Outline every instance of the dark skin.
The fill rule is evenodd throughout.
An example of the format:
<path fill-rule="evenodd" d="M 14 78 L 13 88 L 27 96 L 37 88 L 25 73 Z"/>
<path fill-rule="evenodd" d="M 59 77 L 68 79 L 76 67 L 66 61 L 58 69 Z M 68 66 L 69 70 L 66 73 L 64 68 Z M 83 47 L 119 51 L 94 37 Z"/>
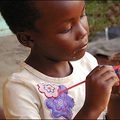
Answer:
<path fill-rule="evenodd" d="M 36 4 L 36 7 L 41 10 L 42 10 L 43 16 L 41 19 L 36 21 L 35 25 L 37 29 L 39 32 L 34 31 L 30 31 L 26 33 L 26 34 L 31 36 L 31 40 L 33 40 L 33 44 L 32 46 L 31 53 L 26 62 L 32 66 L 36 69 L 50 76 L 55 77 L 63 77 L 69 75 L 71 72 L 70 66 L 68 60 L 75 60 L 80 59 L 84 55 L 88 41 L 88 29 L 87 20 L 85 16 L 84 18 L 83 16 L 84 6 L 79 3 L 81 7 L 77 7 L 74 11 L 69 13 L 69 9 L 71 9 L 71 7 L 67 8 L 65 4 L 63 7 L 63 2 L 59 2 L 59 8 L 56 2 L 49 2 L 46 6 L 46 2 L 42 2 L 42 6 L 41 4 Z M 81 24 L 83 24 L 84 25 L 79 25 L 80 17 L 83 17 L 82 20 L 81 21 L 85 20 L 86 22 Z M 64 8 L 66 7 L 66 11 L 60 11 L 61 7 Z M 50 11 L 46 11 L 46 8 L 49 8 L 50 6 Z M 73 2 L 78 6 L 77 2 Z M 72 7 L 73 6 L 71 1 L 70 3 Z M 80 29 L 82 30 L 80 32 L 79 28 Z"/>
<path fill-rule="evenodd" d="M 87 20 L 87 18 L 85 14 L 85 5 L 84 1 L 56 1 L 44 2 L 36 1 L 35 6 L 38 10 L 42 12 L 42 18 L 41 18 L 36 21 L 34 25 L 35 25 L 36 30 L 31 30 L 24 32 L 18 33 L 18 38 L 21 43 L 26 46 L 31 48 L 31 52 L 29 56 L 26 60 L 25 62 L 34 68 L 43 73 L 49 76 L 54 77 L 64 77 L 69 75 L 72 71 L 72 69 L 69 63 L 69 61 L 77 60 L 83 57 L 85 53 L 87 47 L 88 41 L 88 36 L 89 30 Z M 76 120 L 76 118 L 87 119 L 97 119 L 100 114 L 108 105 L 110 98 L 113 86 L 118 86 L 119 84 L 119 80 L 113 69 L 113 67 L 109 66 L 98 66 L 87 76 L 86 81 L 86 97 L 85 102 L 82 108 L 79 112 L 75 117 Z M 112 114 L 112 108 L 111 110 L 109 115 Z"/>

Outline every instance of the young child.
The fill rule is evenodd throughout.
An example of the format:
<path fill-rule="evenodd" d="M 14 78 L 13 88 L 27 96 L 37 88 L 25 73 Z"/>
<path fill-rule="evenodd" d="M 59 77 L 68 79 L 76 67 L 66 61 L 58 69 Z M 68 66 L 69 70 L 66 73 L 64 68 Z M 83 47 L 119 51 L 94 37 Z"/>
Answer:
<path fill-rule="evenodd" d="M 109 66 L 98 66 L 96 59 L 91 55 L 89 53 L 85 52 L 88 44 L 88 36 L 89 32 L 88 27 L 87 18 L 85 14 L 85 1 L 32 1 L 26 0 L 28 1 L 5 1 L 1 2 L 1 12 L 3 16 L 10 28 L 16 35 L 21 44 L 27 47 L 32 48 L 30 54 L 23 64 L 23 70 L 17 73 L 12 74 L 12 75 L 9 79 L 4 86 L 3 100 L 4 102 L 4 109 L 5 115 L 7 119 L 73 119 L 95 119 L 99 118 L 103 119 L 106 114 L 105 110 L 108 105 L 110 98 L 113 85 L 114 86 L 119 86 L 119 80 L 113 69 L 113 67 Z M 84 83 L 80 85 L 80 82 Z"/>

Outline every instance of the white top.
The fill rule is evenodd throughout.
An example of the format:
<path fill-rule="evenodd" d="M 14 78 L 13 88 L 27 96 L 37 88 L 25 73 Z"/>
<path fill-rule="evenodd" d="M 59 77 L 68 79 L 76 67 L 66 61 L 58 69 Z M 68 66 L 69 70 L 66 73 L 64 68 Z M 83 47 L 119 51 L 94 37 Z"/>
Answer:
<path fill-rule="evenodd" d="M 48 76 L 40 72 L 39 72 L 30 66 L 24 63 L 22 72 L 14 73 L 5 84 L 4 87 L 3 99 L 4 103 L 4 109 L 5 115 L 7 119 L 14 119 L 12 118 L 19 119 L 73 119 L 75 116 L 79 111 L 83 105 L 85 100 L 85 85 L 84 83 L 68 90 L 65 90 L 65 89 L 85 80 L 87 75 L 89 74 L 91 70 L 97 66 L 98 64 L 96 60 L 93 56 L 88 53 L 86 53 L 84 57 L 81 59 L 77 61 L 70 62 L 73 68 L 73 72 L 69 76 L 61 78 L 56 78 Z M 103 118 L 104 114 L 105 113 L 101 114 L 100 118 Z"/>

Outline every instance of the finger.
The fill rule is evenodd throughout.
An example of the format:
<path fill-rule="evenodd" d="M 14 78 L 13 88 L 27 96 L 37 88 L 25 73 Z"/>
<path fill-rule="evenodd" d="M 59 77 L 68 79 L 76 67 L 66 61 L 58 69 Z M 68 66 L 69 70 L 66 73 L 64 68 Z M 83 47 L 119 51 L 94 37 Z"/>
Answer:
<path fill-rule="evenodd" d="M 98 66 L 91 71 L 89 75 L 90 76 L 91 76 L 97 72 L 97 71 L 101 71 L 100 70 L 102 66 L 103 65 L 100 65 Z"/>
<path fill-rule="evenodd" d="M 94 80 L 97 80 L 101 82 L 108 82 L 106 81 L 111 80 L 111 78 L 114 78 L 118 81 L 119 81 L 119 78 L 118 77 L 111 66 L 104 66 L 106 67 L 102 66 L 100 72 L 99 70 L 99 74 L 97 70 L 96 74 L 94 74 L 90 77 Z M 116 85 L 118 85 L 118 82 L 117 83 L 116 81 Z"/>
<path fill-rule="evenodd" d="M 92 79 L 99 79 L 99 78 L 101 79 L 103 76 L 107 75 L 107 74 L 110 75 L 111 74 L 112 75 L 114 73 L 116 75 L 112 66 L 111 66 L 106 65 L 105 67 L 103 64 L 102 66 L 98 66 L 96 69 L 95 68 L 93 72 L 92 71 L 90 75 Z M 108 79 L 108 78 L 105 78 L 105 79 Z M 110 77 L 112 77 L 111 75 Z M 112 74 L 111 73 L 112 73 Z M 109 77 L 109 76 L 108 76 Z"/>
<path fill-rule="evenodd" d="M 114 72 L 115 74 L 115 72 L 112 66 L 108 65 L 105 65 L 101 66 L 101 67 L 99 71 L 99 74 L 103 74 L 108 71 L 110 72 Z"/>
<path fill-rule="evenodd" d="M 112 71 L 108 71 L 102 74 L 102 75 L 97 78 L 98 79 L 100 79 L 102 81 L 106 81 L 107 83 L 107 81 L 112 79 L 112 80 L 116 81 L 115 80 L 119 81 L 119 80 L 116 74 Z"/>
<path fill-rule="evenodd" d="M 106 83 L 112 87 L 115 86 L 119 86 L 119 81 L 118 77 L 114 76 L 110 78 L 109 78 Z"/>

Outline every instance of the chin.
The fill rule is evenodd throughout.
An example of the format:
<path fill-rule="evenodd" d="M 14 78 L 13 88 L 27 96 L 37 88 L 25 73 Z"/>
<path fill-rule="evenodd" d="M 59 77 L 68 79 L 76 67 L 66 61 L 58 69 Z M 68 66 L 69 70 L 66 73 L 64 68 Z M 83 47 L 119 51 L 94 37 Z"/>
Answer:
<path fill-rule="evenodd" d="M 72 57 L 70 61 L 75 61 L 81 59 L 85 54 L 85 52 L 81 52 L 81 53 L 73 57 Z"/>

